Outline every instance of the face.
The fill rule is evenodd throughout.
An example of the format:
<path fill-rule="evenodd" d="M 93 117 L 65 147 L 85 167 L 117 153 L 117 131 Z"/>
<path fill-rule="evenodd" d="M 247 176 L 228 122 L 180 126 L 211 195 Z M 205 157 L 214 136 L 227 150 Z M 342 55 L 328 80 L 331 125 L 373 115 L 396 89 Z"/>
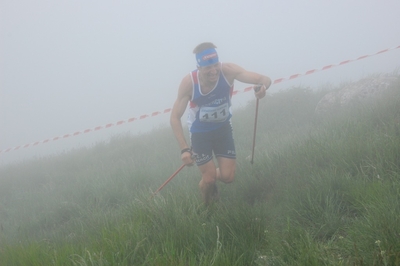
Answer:
<path fill-rule="evenodd" d="M 218 81 L 219 75 L 221 70 L 220 68 L 220 64 L 218 61 L 218 63 L 211 65 L 203 67 L 200 67 L 198 68 L 201 76 L 203 77 L 206 82 L 208 82 L 213 83 Z"/>

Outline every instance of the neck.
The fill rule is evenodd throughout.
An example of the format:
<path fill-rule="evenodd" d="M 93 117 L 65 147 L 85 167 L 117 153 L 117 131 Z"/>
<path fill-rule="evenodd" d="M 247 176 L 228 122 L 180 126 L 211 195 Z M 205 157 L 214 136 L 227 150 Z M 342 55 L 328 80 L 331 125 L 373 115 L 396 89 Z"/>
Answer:
<path fill-rule="evenodd" d="M 218 80 L 214 81 L 210 81 L 203 77 L 203 76 L 199 71 L 199 82 L 202 87 L 214 87 L 216 84 Z"/>

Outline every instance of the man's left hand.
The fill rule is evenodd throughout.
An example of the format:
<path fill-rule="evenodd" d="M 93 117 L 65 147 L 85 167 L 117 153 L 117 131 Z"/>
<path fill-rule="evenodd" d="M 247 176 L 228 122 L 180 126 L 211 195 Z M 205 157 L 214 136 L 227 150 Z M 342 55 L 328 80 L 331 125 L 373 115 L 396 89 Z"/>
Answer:
<path fill-rule="evenodd" d="M 252 88 L 254 88 L 256 98 L 260 99 L 264 97 L 266 95 L 266 91 L 267 89 L 265 85 L 256 85 Z"/>

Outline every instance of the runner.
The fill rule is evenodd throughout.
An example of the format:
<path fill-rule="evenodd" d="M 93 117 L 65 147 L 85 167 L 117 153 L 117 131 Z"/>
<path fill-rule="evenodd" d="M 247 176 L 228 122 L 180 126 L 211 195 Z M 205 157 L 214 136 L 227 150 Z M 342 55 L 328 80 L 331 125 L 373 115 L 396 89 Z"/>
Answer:
<path fill-rule="evenodd" d="M 195 162 L 201 173 L 201 179 L 199 186 L 203 199 L 206 205 L 219 197 L 216 181 L 218 180 L 224 183 L 231 183 L 234 179 L 236 164 L 236 155 L 231 122 L 231 98 L 235 80 L 245 83 L 258 85 L 254 95 L 259 99 L 263 98 L 271 84 L 271 78 L 254 72 L 248 71 L 234 63 L 223 63 L 219 61 L 215 44 L 207 42 L 198 45 L 193 51 L 197 62 L 197 69 L 191 72 L 183 78 L 179 87 L 177 98 L 173 106 L 170 119 L 171 126 L 181 150 L 181 159 L 185 165 L 190 166 Z M 189 105 L 188 124 L 190 133 L 191 147 L 187 142 L 184 135 L 181 118 Z M 213 154 L 216 157 L 218 168 L 213 159 Z"/>

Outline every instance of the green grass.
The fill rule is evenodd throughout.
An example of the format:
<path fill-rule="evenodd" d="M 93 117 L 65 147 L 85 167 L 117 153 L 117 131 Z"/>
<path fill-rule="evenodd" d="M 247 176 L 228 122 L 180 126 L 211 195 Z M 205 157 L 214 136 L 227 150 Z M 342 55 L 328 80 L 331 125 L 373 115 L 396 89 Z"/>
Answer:
<path fill-rule="evenodd" d="M 335 110 L 330 116 L 320 117 L 314 115 L 315 106 L 326 91 L 312 91 L 297 87 L 268 96 L 260 102 L 257 138 L 254 165 L 247 159 L 251 153 L 254 107 L 254 102 L 234 113 L 233 122 L 238 157 L 236 181 L 228 185 L 219 184 L 221 199 L 207 208 L 202 204 L 198 189 L 199 173 L 195 167 L 185 168 L 158 194 L 152 198 L 152 193 L 181 165 L 178 147 L 170 128 L 161 128 L 140 136 L 123 135 L 114 138 L 108 143 L 99 143 L 95 147 L 78 149 L 65 154 L 37 159 L 0 168 L 0 265 L 237 265 L 400 265 L 400 84 L 395 84 L 383 98 L 374 102 Z"/>

